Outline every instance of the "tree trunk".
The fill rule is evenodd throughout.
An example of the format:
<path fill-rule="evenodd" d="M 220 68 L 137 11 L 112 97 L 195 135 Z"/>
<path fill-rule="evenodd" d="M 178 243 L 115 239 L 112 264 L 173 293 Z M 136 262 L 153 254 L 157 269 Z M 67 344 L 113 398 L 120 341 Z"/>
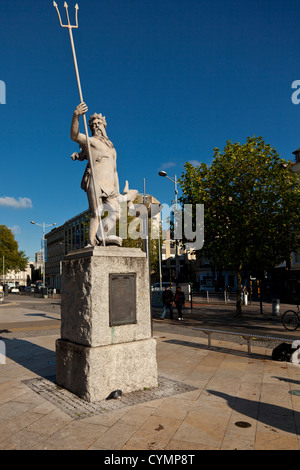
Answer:
<path fill-rule="evenodd" d="M 241 317 L 242 315 L 242 308 L 241 295 L 242 277 L 242 263 L 241 261 L 237 269 L 237 292 L 236 311 L 236 317 Z"/>

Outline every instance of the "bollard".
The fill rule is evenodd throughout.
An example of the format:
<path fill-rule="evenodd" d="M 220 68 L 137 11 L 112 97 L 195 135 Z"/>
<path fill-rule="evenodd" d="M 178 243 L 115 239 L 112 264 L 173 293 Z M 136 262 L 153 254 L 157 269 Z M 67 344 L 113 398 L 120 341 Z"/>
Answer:
<path fill-rule="evenodd" d="M 280 315 L 280 299 L 272 299 L 272 313 L 274 316 L 279 315 Z"/>
<path fill-rule="evenodd" d="M 6 364 L 6 346 L 4 342 L 4 341 L 1 340 L 0 343 L 0 364 Z"/>
<path fill-rule="evenodd" d="M 42 287 L 42 298 L 48 298 L 48 288 L 46 287 Z"/>

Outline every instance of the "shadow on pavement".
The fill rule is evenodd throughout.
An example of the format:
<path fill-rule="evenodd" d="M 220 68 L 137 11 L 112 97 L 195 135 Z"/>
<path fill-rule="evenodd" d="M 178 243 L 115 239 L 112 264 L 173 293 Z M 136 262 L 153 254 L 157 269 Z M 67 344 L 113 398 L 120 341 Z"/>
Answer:
<path fill-rule="evenodd" d="M 291 379 L 290 378 L 282 377 L 273 376 L 273 378 L 275 378 L 279 380 L 280 381 L 281 381 L 297 385 L 300 385 L 300 381 Z"/>
<path fill-rule="evenodd" d="M 6 357 L 17 363 L 36 374 L 45 377 L 55 374 L 55 370 L 56 352 L 32 343 L 26 340 L 17 338 L 0 338 L 5 344 L 5 351 Z"/>
<path fill-rule="evenodd" d="M 242 356 L 242 357 L 246 357 L 254 359 L 264 359 L 262 360 L 270 359 L 270 356 L 254 353 L 249 354 L 248 355 L 247 350 L 243 351 L 238 350 L 234 350 L 231 348 L 222 347 L 218 346 L 212 346 L 208 348 L 208 346 L 201 344 L 193 342 L 186 341 L 174 339 L 170 340 L 166 340 L 165 343 L 177 344 L 179 345 L 201 349 L 218 352 L 222 352 L 226 354 Z M 247 348 L 247 344 L 245 344 L 245 348 Z"/>
<path fill-rule="evenodd" d="M 43 317 L 49 319 L 58 320 L 59 322 L 59 318 L 51 316 L 45 313 L 25 313 L 24 316 L 41 317 Z"/>
<path fill-rule="evenodd" d="M 294 410 L 283 407 L 262 402 L 254 401 L 229 395 L 225 393 L 214 390 L 207 390 L 208 393 L 219 397 L 227 401 L 228 405 L 235 411 L 244 415 L 256 421 L 258 421 L 272 428 L 272 430 L 276 432 L 274 428 L 290 433 L 297 434 L 297 431 L 295 423 L 299 422 L 300 413 Z"/>

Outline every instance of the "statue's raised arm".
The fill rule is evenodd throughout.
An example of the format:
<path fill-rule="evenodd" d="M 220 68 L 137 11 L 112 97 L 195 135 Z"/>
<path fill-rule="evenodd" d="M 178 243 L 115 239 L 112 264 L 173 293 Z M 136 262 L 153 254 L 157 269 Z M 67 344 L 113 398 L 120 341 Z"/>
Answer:
<path fill-rule="evenodd" d="M 86 137 L 85 135 L 80 133 L 79 130 L 79 116 L 85 114 L 88 110 L 88 106 L 84 103 L 80 103 L 76 108 L 73 114 L 73 116 L 71 126 L 71 139 L 76 142 L 81 146 L 86 145 Z"/>

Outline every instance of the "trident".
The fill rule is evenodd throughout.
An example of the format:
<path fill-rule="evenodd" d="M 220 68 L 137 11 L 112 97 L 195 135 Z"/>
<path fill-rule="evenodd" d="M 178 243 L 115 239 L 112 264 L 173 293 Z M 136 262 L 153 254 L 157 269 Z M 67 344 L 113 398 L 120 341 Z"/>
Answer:
<path fill-rule="evenodd" d="M 74 28 L 78 28 L 78 4 L 75 5 L 76 15 L 76 25 L 71 25 L 70 22 L 67 2 L 64 2 L 64 7 L 66 10 L 67 19 L 68 23 L 66 26 L 62 24 L 61 16 L 57 5 L 55 1 L 53 1 L 53 6 L 56 8 L 60 23 L 61 27 L 68 28 L 73 56 L 74 63 L 77 81 L 80 100 L 82 104 L 84 102 L 83 97 L 80 80 L 78 67 L 75 49 L 72 30 Z M 93 161 L 91 156 L 91 152 L 88 131 L 87 123 L 85 114 L 83 114 L 83 119 L 85 131 L 88 153 L 88 159 L 91 170 L 91 174 L 93 183 L 96 202 L 97 205 L 99 200 L 97 196 L 97 192 L 95 182 Z M 99 212 L 100 228 L 102 240 L 103 245 L 105 246 L 104 232 L 100 213 Z"/>

